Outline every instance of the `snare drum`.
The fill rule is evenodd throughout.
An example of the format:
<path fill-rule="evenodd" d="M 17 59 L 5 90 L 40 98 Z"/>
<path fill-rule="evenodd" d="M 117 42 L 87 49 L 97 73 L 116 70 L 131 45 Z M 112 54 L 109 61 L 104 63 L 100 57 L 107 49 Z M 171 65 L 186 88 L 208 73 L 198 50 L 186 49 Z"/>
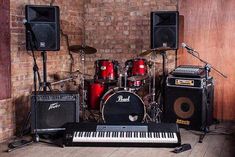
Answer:
<path fill-rule="evenodd" d="M 113 60 L 99 60 L 95 61 L 95 80 L 99 80 L 110 81 L 118 80 L 118 65 L 119 65 L 117 61 Z"/>
<path fill-rule="evenodd" d="M 126 123 L 139 122 L 143 122 L 145 118 L 146 112 L 145 106 L 141 98 L 136 94 L 132 92 L 128 91 L 118 88 L 113 88 L 106 92 L 103 97 L 102 97 L 100 106 L 101 106 L 102 117 L 105 123 Z"/>
<path fill-rule="evenodd" d="M 146 81 L 147 80 L 138 80 L 134 81 L 130 80 L 127 80 L 127 86 L 130 88 L 139 88 L 145 85 Z"/>
<path fill-rule="evenodd" d="M 125 65 L 128 66 L 127 71 L 128 77 L 137 76 L 147 76 L 148 71 L 147 70 L 147 60 L 143 58 L 136 58 L 134 59 L 133 59 L 126 61 Z"/>

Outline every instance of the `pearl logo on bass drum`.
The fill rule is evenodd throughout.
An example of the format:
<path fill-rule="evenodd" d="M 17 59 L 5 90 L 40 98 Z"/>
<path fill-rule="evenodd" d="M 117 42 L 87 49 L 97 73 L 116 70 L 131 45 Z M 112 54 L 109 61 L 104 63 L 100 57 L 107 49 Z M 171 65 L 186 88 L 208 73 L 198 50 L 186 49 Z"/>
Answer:
<path fill-rule="evenodd" d="M 116 102 L 123 102 L 121 103 L 126 102 L 130 102 L 130 96 L 129 96 L 126 98 L 125 98 L 121 95 L 120 94 L 117 98 Z"/>

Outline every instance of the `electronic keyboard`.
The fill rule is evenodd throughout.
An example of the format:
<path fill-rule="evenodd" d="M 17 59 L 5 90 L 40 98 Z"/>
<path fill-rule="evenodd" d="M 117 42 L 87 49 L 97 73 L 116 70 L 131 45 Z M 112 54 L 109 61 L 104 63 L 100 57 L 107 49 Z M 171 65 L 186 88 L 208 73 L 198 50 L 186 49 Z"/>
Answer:
<path fill-rule="evenodd" d="M 157 123 L 137 124 L 103 124 L 81 123 L 69 123 L 65 126 L 64 141 L 64 145 L 67 146 L 128 146 L 132 147 L 133 146 L 167 147 L 173 147 L 181 145 L 181 139 L 179 129 L 177 124 L 160 123 L 156 124 Z"/>

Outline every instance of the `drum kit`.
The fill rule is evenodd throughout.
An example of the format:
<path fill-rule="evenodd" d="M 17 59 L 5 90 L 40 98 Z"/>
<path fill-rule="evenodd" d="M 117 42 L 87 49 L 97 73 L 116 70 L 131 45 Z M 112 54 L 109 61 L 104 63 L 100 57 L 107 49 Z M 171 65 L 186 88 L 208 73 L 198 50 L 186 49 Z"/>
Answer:
<path fill-rule="evenodd" d="M 81 54 L 82 67 L 83 71 L 81 73 L 78 69 L 78 72 L 81 76 L 81 81 L 80 85 L 82 90 L 81 104 L 83 119 L 88 119 L 85 113 L 88 112 L 94 116 L 93 112 L 97 113 L 98 118 L 93 118 L 100 122 L 113 123 L 125 123 L 142 122 L 146 122 L 150 121 L 158 123 L 161 121 L 161 116 L 162 108 L 156 98 L 157 98 L 155 84 L 156 79 L 155 68 L 155 61 L 157 54 L 163 53 L 169 49 L 168 47 L 164 47 L 155 49 L 151 49 L 143 52 L 137 58 L 131 59 L 126 61 L 124 67 L 121 67 L 118 61 L 114 60 L 104 59 L 96 60 L 94 63 L 95 70 L 94 79 L 85 79 L 85 55 L 93 54 L 97 52 L 96 49 L 88 46 L 79 45 L 75 45 L 68 47 L 71 52 Z M 152 61 L 149 61 L 143 57 L 151 55 Z M 139 91 L 143 90 L 147 90 L 143 94 L 139 94 Z M 148 95 L 149 100 L 144 101 L 144 97 Z"/>

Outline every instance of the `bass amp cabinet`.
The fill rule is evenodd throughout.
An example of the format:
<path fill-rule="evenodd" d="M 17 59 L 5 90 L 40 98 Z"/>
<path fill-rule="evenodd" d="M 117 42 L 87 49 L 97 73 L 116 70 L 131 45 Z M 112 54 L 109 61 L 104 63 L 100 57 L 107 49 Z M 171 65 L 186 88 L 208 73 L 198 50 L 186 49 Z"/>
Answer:
<path fill-rule="evenodd" d="M 171 122 L 179 124 L 179 126 L 194 130 L 202 130 L 206 127 L 212 124 L 213 118 L 213 109 L 214 91 L 214 87 L 213 78 L 211 77 L 207 80 L 204 78 L 194 78 L 180 77 L 168 76 L 167 81 L 165 98 L 164 117 L 164 122 Z"/>
<path fill-rule="evenodd" d="M 36 102 L 34 93 L 32 93 L 31 100 L 31 132 L 34 133 L 37 131 L 37 133 L 43 133 L 56 132 L 66 129 L 63 127 L 66 123 L 71 122 L 79 122 L 79 96 L 80 95 L 75 92 L 37 92 L 36 97 Z"/>

